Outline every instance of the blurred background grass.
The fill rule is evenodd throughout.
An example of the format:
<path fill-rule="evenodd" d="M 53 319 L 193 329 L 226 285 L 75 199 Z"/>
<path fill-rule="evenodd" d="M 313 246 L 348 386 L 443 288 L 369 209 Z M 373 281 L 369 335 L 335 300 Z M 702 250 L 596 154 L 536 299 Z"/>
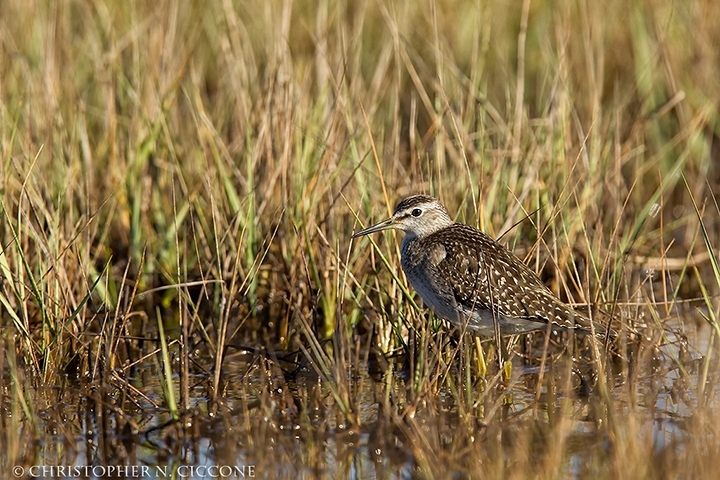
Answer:
<path fill-rule="evenodd" d="M 328 273 L 356 263 L 366 253 L 356 249 L 345 256 L 349 234 L 357 227 L 354 212 L 365 222 L 387 215 L 402 196 L 422 191 L 438 195 L 459 218 L 498 236 L 535 209 L 537 213 L 507 237 L 510 244 L 531 247 L 542 232 L 538 268 L 550 250 L 561 272 L 571 262 L 570 247 L 592 258 L 592 300 L 613 300 L 623 254 L 634 253 L 659 259 L 671 252 L 681 258 L 693 251 L 698 222 L 688 197 L 702 205 L 719 189 L 718 129 L 719 7 L 713 2 L 671 3 L 648 0 L 640 3 L 536 2 L 253 2 L 3 2 L 0 12 L 3 211 L 2 237 L 8 305 L 29 322 L 31 306 L 47 313 L 50 297 L 54 316 L 66 316 L 108 263 L 110 275 L 95 289 L 112 307 L 119 301 L 116 283 L 129 262 L 131 275 L 147 288 L 195 279 L 237 277 L 250 304 L 264 284 L 264 298 L 278 290 L 290 306 L 304 287 L 305 308 L 314 309 L 313 297 L 338 298 Z M 713 239 L 718 239 L 718 221 L 707 223 Z M 29 277 L 40 283 L 36 292 L 25 290 Z"/>

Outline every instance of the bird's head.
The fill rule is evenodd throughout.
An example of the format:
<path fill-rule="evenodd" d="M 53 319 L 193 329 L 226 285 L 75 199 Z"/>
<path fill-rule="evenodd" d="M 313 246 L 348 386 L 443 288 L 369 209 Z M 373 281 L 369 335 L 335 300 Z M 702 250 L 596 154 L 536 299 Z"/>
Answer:
<path fill-rule="evenodd" d="M 389 219 L 369 227 L 354 234 L 353 238 L 389 229 L 396 229 L 404 231 L 409 238 L 422 238 L 444 228 L 449 227 L 454 223 L 444 206 L 436 198 L 425 195 L 416 195 L 404 199 L 397 206 L 393 214 Z"/>

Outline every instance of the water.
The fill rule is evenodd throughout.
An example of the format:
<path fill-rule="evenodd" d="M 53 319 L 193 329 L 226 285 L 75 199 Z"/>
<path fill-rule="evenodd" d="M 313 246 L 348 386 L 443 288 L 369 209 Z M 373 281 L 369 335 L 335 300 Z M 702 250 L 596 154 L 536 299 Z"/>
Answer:
<path fill-rule="evenodd" d="M 703 446 L 697 439 L 698 424 L 716 422 L 719 399 L 717 359 L 705 363 L 711 337 L 708 324 L 686 319 L 669 321 L 663 330 L 666 340 L 657 348 L 650 342 L 637 348 L 634 360 L 611 362 L 613 380 L 606 400 L 598 386 L 583 387 L 589 369 L 558 354 L 541 370 L 539 362 L 515 357 L 512 379 L 504 384 L 491 376 L 478 379 L 459 353 L 449 365 L 439 364 L 418 394 L 402 359 L 390 360 L 394 371 L 371 375 L 360 356 L 329 378 L 319 373 L 297 352 L 291 362 L 252 352 L 227 356 L 223 364 L 221 395 L 214 405 L 209 394 L 214 359 L 197 354 L 193 357 L 190 410 L 175 422 L 166 406 L 162 370 L 157 355 L 150 355 L 130 369 L 117 368 L 111 380 L 62 380 L 57 387 L 38 389 L 31 400 L 37 411 L 35 434 L 29 422 L 23 422 L 19 444 L 25 448 L 23 462 L 3 468 L 22 468 L 25 475 L 43 478 L 375 478 L 407 479 L 428 474 L 463 478 L 484 470 L 490 477 L 535 465 L 542 471 L 550 457 L 566 476 L 580 478 L 590 474 L 613 475 L 609 460 L 671 458 L 676 462 Z M 703 400 L 698 398 L 698 377 L 709 364 Z M 713 429 L 703 443 L 711 448 L 719 444 Z M 540 373 L 544 376 L 538 401 L 537 388 Z M 629 452 L 616 451 L 625 445 Z"/>

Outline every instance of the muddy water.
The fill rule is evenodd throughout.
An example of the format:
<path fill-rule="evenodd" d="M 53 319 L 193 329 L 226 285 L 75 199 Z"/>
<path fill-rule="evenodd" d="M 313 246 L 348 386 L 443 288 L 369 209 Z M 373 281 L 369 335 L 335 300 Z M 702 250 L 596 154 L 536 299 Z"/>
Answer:
<path fill-rule="evenodd" d="M 500 475 L 513 465 L 542 465 L 549 455 L 558 455 L 556 467 L 568 477 L 612 476 L 611 462 L 624 460 L 617 450 L 619 445 L 648 448 L 644 458 L 684 459 L 689 450 L 698 448 L 696 423 L 716 421 L 719 398 L 717 360 L 705 361 L 706 355 L 714 349 L 710 326 L 695 317 L 668 321 L 662 329 L 665 339 L 632 360 L 613 362 L 608 393 L 613 410 L 607 413 L 602 392 L 583 376 L 582 368 L 563 362 L 562 356 L 543 365 L 518 355 L 514 358 L 512 378 L 500 387 L 488 380 L 466 375 L 462 366 L 449 375 L 460 382 L 469 377 L 471 384 L 453 388 L 450 382 L 414 393 L 403 362 L 391 360 L 385 373 L 369 372 L 367 362 L 348 365 L 344 380 L 320 375 L 301 352 L 286 356 L 238 350 L 224 360 L 220 396 L 213 402 L 211 391 L 213 361 L 198 349 L 192 358 L 190 408 L 175 422 L 166 406 L 161 362 L 154 354 L 129 369 L 117 368 L 105 382 L 88 378 L 68 379 L 56 387 L 38 390 L 34 401 L 38 413 L 37 440 L 29 442 L 20 477 L 60 478 L 413 478 L 417 476 L 473 476 L 483 471 Z M 561 439 L 563 447 L 555 452 L 549 439 Z M 706 378 L 701 392 L 699 379 Z"/>

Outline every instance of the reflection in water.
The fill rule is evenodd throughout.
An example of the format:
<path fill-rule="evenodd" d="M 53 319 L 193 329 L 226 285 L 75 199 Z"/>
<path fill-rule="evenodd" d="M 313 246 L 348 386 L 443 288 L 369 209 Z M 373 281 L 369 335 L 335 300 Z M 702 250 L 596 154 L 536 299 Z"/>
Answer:
<path fill-rule="evenodd" d="M 223 364 L 222 389 L 216 404 L 208 393 L 214 359 L 197 354 L 191 378 L 192 407 L 175 422 L 165 404 L 164 384 L 157 356 L 149 355 L 131 369 L 111 371 L 109 381 L 70 381 L 60 388 L 45 392 L 48 403 L 39 426 L 46 439 L 35 447 L 27 465 L 106 466 L 146 466 L 152 470 L 130 471 L 129 476 L 160 478 L 256 477 L 291 478 L 413 478 L 417 476 L 471 476 L 481 470 L 491 477 L 501 476 L 514 469 L 558 470 L 572 477 L 613 474 L 613 464 L 623 464 L 623 449 L 650 449 L 645 456 L 659 462 L 643 471 L 651 472 L 699 448 L 697 442 L 704 425 L 718 424 L 717 362 L 704 363 L 704 353 L 711 350 L 711 329 L 704 323 L 667 323 L 657 349 L 647 340 L 633 347 L 631 358 L 614 358 L 607 364 L 612 377 L 605 392 L 593 379 L 590 357 L 578 350 L 574 363 L 561 348 L 552 351 L 543 367 L 536 354 L 543 339 L 516 347 L 511 380 L 504 382 L 497 371 L 480 378 L 474 371 L 473 354 L 467 343 L 449 337 L 443 346 L 451 355 L 433 360 L 425 378 L 407 356 L 375 358 L 371 355 L 346 356 L 345 371 L 323 372 L 315 368 L 304 352 L 286 356 L 246 350 L 228 355 Z M 112 476 L 108 469 L 89 471 L 88 478 Z M 699 400 L 699 374 L 708 380 Z"/>

